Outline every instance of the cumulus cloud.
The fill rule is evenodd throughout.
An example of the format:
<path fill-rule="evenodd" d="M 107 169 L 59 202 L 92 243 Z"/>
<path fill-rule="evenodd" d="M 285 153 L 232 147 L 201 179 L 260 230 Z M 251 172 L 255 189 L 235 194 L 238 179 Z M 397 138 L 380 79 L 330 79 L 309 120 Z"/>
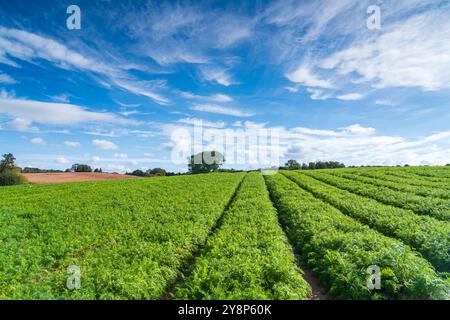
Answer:
<path fill-rule="evenodd" d="M 29 141 L 33 144 L 40 145 L 45 145 L 47 144 L 45 140 L 41 138 L 37 137 L 35 138 L 33 138 Z"/>
<path fill-rule="evenodd" d="M 128 155 L 124 153 L 117 153 L 113 156 L 116 158 L 124 159 L 128 158 Z"/>
<path fill-rule="evenodd" d="M 450 155 L 450 132 L 446 131 L 433 134 L 417 139 L 409 139 L 399 136 L 378 134 L 376 128 L 355 124 L 331 130 L 327 130 L 302 127 L 287 128 L 283 127 L 268 127 L 265 123 L 241 122 L 235 122 L 232 127 L 219 128 L 203 128 L 204 136 L 209 138 L 202 140 L 193 140 L 193 129 L 188 127 L 167 126 L 165 133 L 172 140 L 161 145 L 166 149 L 187 154 L 204 150 L 214 149 L 223 152 L 229 164 L 249 166 L 249 160 L 257 147 L 261 151 L 280 155 L 278 165 L 282 164 L 288 159 L 296 159 L 302 162 L 335 160 L 350 165 L 395 165 L 408 163 L 412 165 L 431 164 L 438 164 L 443 165 L 447 163 Z M 264 166 L 265 163 L 254 162 L 255 166 Z M 274 138 L 265 139 L 268 133 Z M 249 137 L 254 139 L 254 144 L 250 143 Z M 272 144 L 268 141 L 277 141 Z M 225 146 L 224 141 L 228 141 Z"/>
<path fill-rule="evenodd" d="M 69 163 L 69 160 L 65 157 L 61 156 L 56 158 L 56 163 L 61 164 L 65 164 Z"/>
<path fill-rule="evenodd" d="M 37 127 L 32 125 L 32 121 L 28 120 L 19 117 L 3 124 L 0 124 L 0 130 L 16 131 L 23 132 L 35 132 L 39 131 L 39 127 L 38 129 Z"/>
<path fill-rule="evenodd" d="M 92 141 L 92 144 L 93 146 L 102 150 L 114 150 L 118 149 L 118 146 L 114 143 L 110 141 L 104 140 L 96 139 Z"/>
<path fill-rule="evenodd" d="M 68 147 L 75 148 L 80 147 L 81 144 L 79 142 L 73 141 L 66 141 L 65 140 L 64 145 Z"/>
<path fill-rule="evenodd" d="M 347 101 L 353 101 L 360 100 L 364 98 L 364 95 L 357 93 L 348 93 L 350 94 L 339 95 L 338 94 L 337 99 Z"/>

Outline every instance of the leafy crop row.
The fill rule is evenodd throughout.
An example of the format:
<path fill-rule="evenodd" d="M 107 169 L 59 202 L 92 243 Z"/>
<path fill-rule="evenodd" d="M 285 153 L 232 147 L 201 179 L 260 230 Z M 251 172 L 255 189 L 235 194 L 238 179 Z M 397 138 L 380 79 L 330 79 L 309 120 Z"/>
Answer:
<path fill-rule="evenodd" d="M 383 203 L 410 210 L 418 214 L 430 216 L 440 220 L 449 221 L 450 219 L 450 201 L 448 200 L 426 197 L 400 191 L 396 191 L 389 188 L 378 185 L 374 185 L 370 183 L 359 181 L 346 177 L 342 177 L 322 172 L 308 172 L 307 174 L 317 179 L 326 183 L 362 196 L 371 198 Z"/>
<path fill-rule="evenodd" d="M 383 172 L 390 175 L 401 178 L 409 180 L 409 184 L 418 185 L 424 185 L 432 187 L 439 188 L 450 189 L 450 185 L 448 181 L 446 181 L 436 180 L 425 176 L 417 175 L 414 174 L 410 172 L 395 170 L 385 169 L 387 170 L 376 170 L 379 172 Z"/>
<path fill-rule="evenodd" d="M 0 192 L 0 299 L 114 299 L 118 298 L 137 299 L 155 299 L 164 295 L 167 287 L 176 279 L 181 266 L 206 239 L 211 229 L 217 221 L 242 178 L 243 174 L 223 174 L 217 174 L 99 182 L 74 183 L 56 186 L 19 186 Z M 81 269 L 81 289 L 72 291 L 66 289 L 67 269 L 71 264 Z M 34 196 L 32 192 L 16 201 L 4 196 L 9 192 L 26 190 L 35 188 L 41 192 Z"/>
<path fill-rule="evenodd" d="M 450 177 L 450 169 L 449 169 L 445 167 L 440 167 L 442 168 L 411 168 L 405 171 L 431 180 L 438 181 L 449 181 Z"/>
<path fill-rule="evenodd" d="M 266 176 L 267 184 L 282 221 L 286 226 L 288 235 L 301 254 L 302 258 L 312 267 L 314 272 L 324 284 L 328 286 L 331 294 L 339 298 L 356 299 L 445 299 L 448 291 L 448 286 L 438 276 L 432 266 L 400 241 L 384 236 L 344 214 L 332 206 L 316 198 L 282 175 Z M 370 290 L 367 285 L 367 268 L 373 264 L 381 268 L 381 290 Z"/>
<path fill-rule="evenodd" d="M 444 221 L 440 221 L 426 216 L 417 215 L 410 211 L 382 204 L 374 200 L 362 197 L 341 189 L 331 186 L 299 172 L 283 171 L 283 174 L 290 178 L 303 188 L 307 190 L 319 198 L 329 203 L 346 214 L 352 217 L 384 234 L 398 239 L 409 245 L 419 252 L 433 264 L 439 271 L 448 271 L 450 267 L 450 224 Z"/>
<path fill-rule="evenodd" d="M 221 225 L 214 235 L 208 241 L 200 256 L 196 261 L 192 272 L 181 287 L 176 291 L 176 298 L 189 299 L 308 299 L 311 294 L 311 288 L 302 278 L 300 269 L 296 266 L 291 248 L 278 222 L 276 212 L 269 198 L 263 178 L 259 173 L 249 173 L 244 180 L 230 208 L 225 214 Z"/>
<path fill-rule="evenodd" d="M 397 177 L 393 177 L 383 172 L 369 171 L 356 171 L 349 171 L 351 172 L 343 171 L 330 172 L 330 173 L 344 176 L 348 178 L 357 180 L 379 186 L 388 187 L 395 190 L 403 191 L 417 194 L 423 196 L 446 199 L 450 199 L 450 189 L 440 189 L 421 184 L 421 181 L 411 181 L 412 179 Z"/>

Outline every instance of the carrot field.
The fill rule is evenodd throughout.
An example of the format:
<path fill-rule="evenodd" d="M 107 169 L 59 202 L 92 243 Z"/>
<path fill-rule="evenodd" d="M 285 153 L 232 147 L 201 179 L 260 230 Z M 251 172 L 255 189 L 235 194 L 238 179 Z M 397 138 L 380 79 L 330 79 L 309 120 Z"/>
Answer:
<path fill-rule="evenodd" d="M 311 276 L 317 281 L 328 299 L 450 299 L 450 167 L 376 167 L 323 170 L 295 170 L 264 176 L 258 172 L 240 173 L 217 173 L 122 180 L 78 182 L 49 185 L 24 185 L 0 188 L 0 299 L 286 299 L 305 300 L 314 298 L 316 288 L 311 286 Z M 372 266 L 379 268 L 381 288 L 368 287 L 368 269 Z M 80 286 L 75 289 L 67 285 L 73 266 L 79 269 Z"/>

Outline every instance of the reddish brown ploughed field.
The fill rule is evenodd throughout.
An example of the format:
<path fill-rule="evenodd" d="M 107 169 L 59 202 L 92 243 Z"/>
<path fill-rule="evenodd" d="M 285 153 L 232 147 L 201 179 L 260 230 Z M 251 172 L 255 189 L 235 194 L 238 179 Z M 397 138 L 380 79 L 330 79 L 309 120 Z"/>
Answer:
<path fill-rule="evenodd" d="M 28 182 L 35 184 L 49 184 L 58 183 L 73 182 L 86 181 L 107 180 L 124 179 L 137 178 L 135 177 L 121 174 L 101 173 L 88 173 L 78 172 L 76 173 L 35 173 L 23 174 L 28 180 Z"/>

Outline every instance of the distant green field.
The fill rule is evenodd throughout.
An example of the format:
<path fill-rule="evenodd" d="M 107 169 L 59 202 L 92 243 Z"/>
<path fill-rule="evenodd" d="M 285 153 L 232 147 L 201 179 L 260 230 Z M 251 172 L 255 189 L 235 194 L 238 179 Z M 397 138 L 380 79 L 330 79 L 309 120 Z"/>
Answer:
<path fill-rule="evenodd" d="M 284 171 L 272 176 L 263 176 L 258 173 L 223 173 L 48 185 L 24 185 L 0 188 L 0 299 L 309 299 L 314 293 L 305 274 L 306 269 L 316 278 L 330 299 L 448 299 L 450 287 L 450 167 L 390 167 L 386 168 L 348 168 L 344 169 Z M 380 288 L 369 288 L 367 269 L 374 266 L 380 269 Z M 73 268 L 79 270 L 80 287 L 69 287 L 76 275 Z"/>

